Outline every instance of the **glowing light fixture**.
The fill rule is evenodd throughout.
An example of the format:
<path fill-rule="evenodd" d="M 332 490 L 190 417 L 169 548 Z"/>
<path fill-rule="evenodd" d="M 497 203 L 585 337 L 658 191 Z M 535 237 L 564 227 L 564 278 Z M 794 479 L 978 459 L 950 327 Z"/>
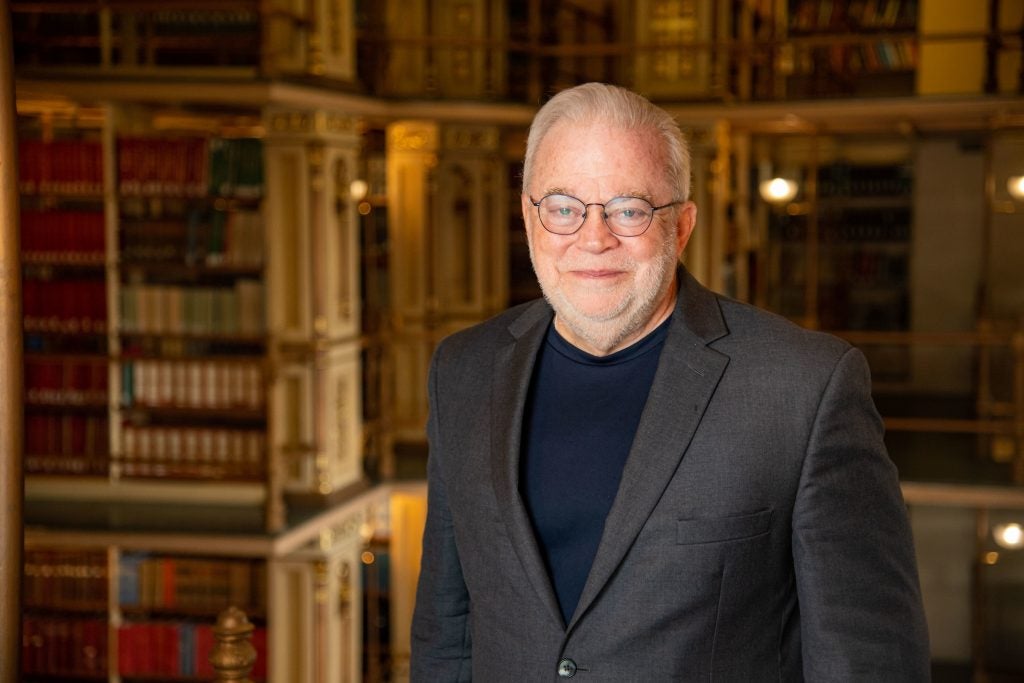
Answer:
<path fill-rule="evenodd" d="M 797 193 L 798 187 L 795 181 L 780 177 L 777 177 L 760 182 L 758 190 L 761 196 L 765 201 L 775 204 L 785 204 L 792 201 L 795 197 Z"/>
<path fill-rule="evenodd" d="M 1018 176 L 1012 176 L 1008 178 L 1007 187 L 1009 194 L 1015 199 L 1020 200 L 1024 200 L 1024 175 L 1020 175 Z"/>
<path fill-rule="evenodd" d="M 367 181 L 360 179 L 356 179 L 351 182 L 349 190 L 351 198 L 357 201 L 359 201 L 366 197 L 369 188 Z"/>
<path fill-rule="evenodd" d="M 1011 549 L 1018 549 L 1024 547 L 1024 528 L 1018 523 L 1010 523 L 996 526 L 993 530 L 993 535 L 997 544 L 1004 548 Z"/>

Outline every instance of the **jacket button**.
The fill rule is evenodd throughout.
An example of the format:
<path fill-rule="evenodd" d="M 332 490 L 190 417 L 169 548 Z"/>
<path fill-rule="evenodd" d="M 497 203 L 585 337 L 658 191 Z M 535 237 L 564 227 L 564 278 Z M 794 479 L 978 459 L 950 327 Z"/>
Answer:
<path fill-rule="evenodd" d="M 577 670 L 577 665 L 572 659 L 566 658 L 560 661 L 558 665 L 557 672 L 558 676 L 565 678 L 570 678 L 574 676 Z"/>

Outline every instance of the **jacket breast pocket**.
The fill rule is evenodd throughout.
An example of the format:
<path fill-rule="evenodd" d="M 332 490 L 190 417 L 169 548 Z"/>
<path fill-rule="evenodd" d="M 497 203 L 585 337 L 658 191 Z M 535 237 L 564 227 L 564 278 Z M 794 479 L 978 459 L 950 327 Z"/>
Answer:
<path fill-rule="evenodd" d="M 761 535 L 768 532 L 773 510 L 769 508 L 752 513 L 734 516 L 681 519 L 676 521 L 676 544 L 703 544 L 739 540 Z"/>

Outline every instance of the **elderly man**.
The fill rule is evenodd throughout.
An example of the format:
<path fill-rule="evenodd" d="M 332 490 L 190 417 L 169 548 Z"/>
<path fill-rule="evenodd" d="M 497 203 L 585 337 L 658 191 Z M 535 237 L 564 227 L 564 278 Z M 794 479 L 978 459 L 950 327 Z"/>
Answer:
<path fill-rule="evenodd" d="M 928 646 L 909 526 L 894 467 L 887 456 L 864 357 L 846 343 L 705 290 L 678 263 L 695 224 L 696 208 L 688 199 L 689 153 L 678 127 L 668 114 L 626 89 L 591 83 L 559 93 L 538 112 L 529 133 L 521 198 L 532 260 L 545 299 L 520 306 L 443 341 L 435 354 L 429 380 L 429 504 L 413 632 L 413 681 L 535 681 L 574 678 L 586 681 L 923 681 L 929 678 Z"/>

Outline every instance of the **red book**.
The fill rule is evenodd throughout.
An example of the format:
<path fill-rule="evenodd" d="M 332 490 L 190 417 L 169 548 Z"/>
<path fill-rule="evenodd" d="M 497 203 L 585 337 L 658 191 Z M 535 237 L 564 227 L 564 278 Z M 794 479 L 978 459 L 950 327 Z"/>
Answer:
<path fill-rule="evenodd" d="M 253 633 L 252 643 L 256 652 L 256 660 L 252 672 L 252 678 L 257 681 L 262 680 L 266 680 L 268 667 L 267 632 L 265 628 L 256 628 Z"/>
<path fill-rule="evenodd" d="M 180 632 L 183 625 L 175 623 L 163 624 L 162 670 L 161 671 L 165 674 L 173 676 L 180 676 L 182 673 L 180 664 L 181 662 L 180 651 L 181 643 Z"/>
<path fill-rule="evenodd" d="M 214 639 L 212 625 L 206 624 L 200 624 L 196 626 L 195 635 L 195 672 L 197 677 L 204 679 L 209 679 L 215 677 L 215 671 L 209 660 L 214 644 Z"/>
<path fill-rule="evenodd" d="M 118 631 L 118 672 L 123 676 L 133 675 L 138 673 L 137 667 L 136 650 L 136 624 L 125 624 L 120 627 Z"/>
<path fill-rule="evenodd" d="M 156 632 L 154 623 L 145 622 L 137 624 L 138 634 L 138 639 L 136 644 L 137 650 L 137 673 L 144 675 L 152 675 L 157 673 L 158 656 L 156 645 Z"/>
<path fill-rule="evenodd" d="M 117 170 L 118 190 L 123 195 L 128 195 L 133 194 L 133 182 L 135 171 L 133 152 L 134 141 L 128 138 L 120 138 L 118 141 L 118 165 Z"/>
<path fill-rule="evenodd" d="M 164 558 L 161 563 L 162 579 L 162 606 L 166 608 L 171 608 L 175 607 L 177 603 L 176 596 L 176 562 L 174 558 Z"/>

